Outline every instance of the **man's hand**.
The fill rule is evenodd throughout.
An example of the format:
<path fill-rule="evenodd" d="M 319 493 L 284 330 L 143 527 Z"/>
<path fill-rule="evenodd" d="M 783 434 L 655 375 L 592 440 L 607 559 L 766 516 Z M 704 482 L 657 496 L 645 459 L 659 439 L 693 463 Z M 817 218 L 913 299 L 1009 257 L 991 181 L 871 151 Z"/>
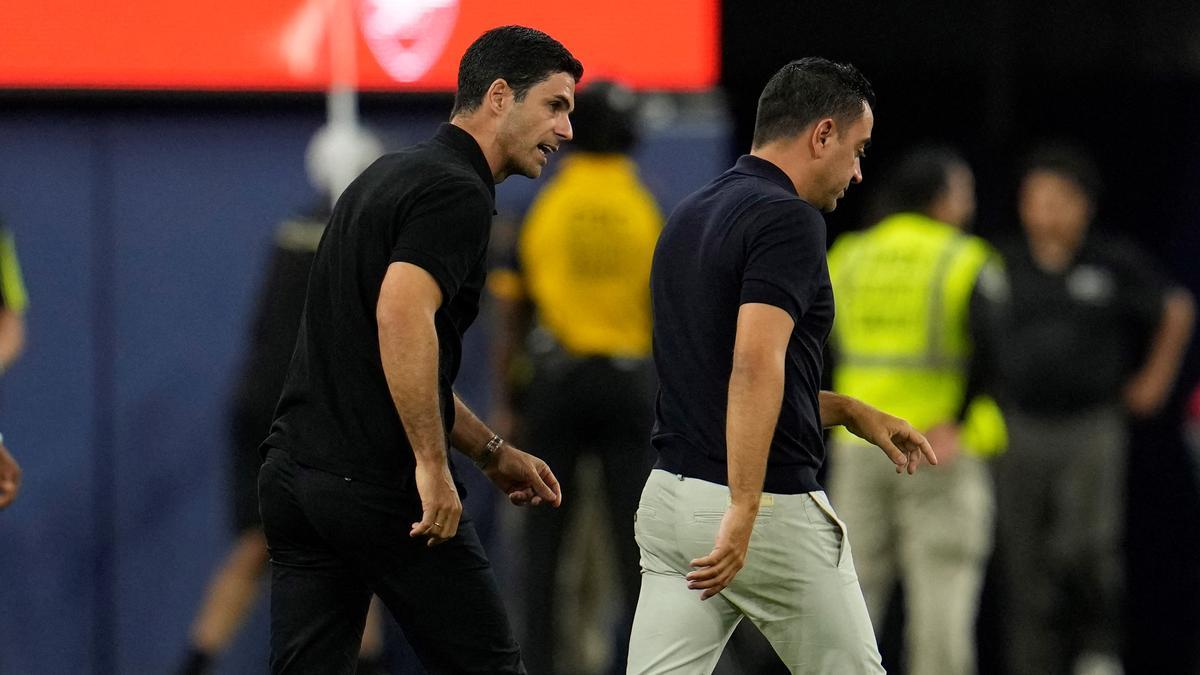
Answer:
<path fill-rule="evenodd" d="M 518 506 L 530 505 L 535 506 L 546 504 L 556 507 L 560 506 L 562 497 L 560 485 L 549 467 L 543 460 L 522 451 L 504 442 L 482 472 L 502 491 L 507 495 L 511 503 Z"/>
<path fill-rule="evenodd" d="M 20 488 L 21 480 L 21 471 L 15 460 L 9 453 L 4 445 L 0 441 L 0 509 L 5 508 L 13 502 Z"/>
<path fill-rule="evenodd" d="M 744 565 L 757 510 L 736 505 L 730 505 L 722 519 L 713 550 L 706 556 L 692 560 L 690 564 L 695 570 L 686 575 L 689 589 L 703 589 L 701 599 L 706 600 L 716 595 L 729 585 Z"/>
<path fill-rule="evenodd" d="M 462 512 L 462 504 L 447 464 L 443 462 L 418 462 L 415 471 L 416 484 L 421 500 L 423 513 L 421 522 L 412 524 L 410 536 L 415 537 L 428 536 L 427 545 L 432 546 L 445 542 L 456 535 Z"/>
<path fill-rule="evenodd" d="M 907 470 L 908 475 L 914 474 L 923 457 L 930 465 L 938 464 L 938 459 L 927 439 L 903 419 L 890 415 L 861 402 L 851 408 L 851 418 L 844 426 L 853 434 L 879 447 L 896 465 L 897 474 Z"/>
<path fill-rule="evenodd" d="M 960 453 L 960 430 L 957 424 L 947 423 L 933 427 L 926 432 L 926 437 L 937 456 L 938 462 L 943 465 L 947 465 L 953 462 Z"/>

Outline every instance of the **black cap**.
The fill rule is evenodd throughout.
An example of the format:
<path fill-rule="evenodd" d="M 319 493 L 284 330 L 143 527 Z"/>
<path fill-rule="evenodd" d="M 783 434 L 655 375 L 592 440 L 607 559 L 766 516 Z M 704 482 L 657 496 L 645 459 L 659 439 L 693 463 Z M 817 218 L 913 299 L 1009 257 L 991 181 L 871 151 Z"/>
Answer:
<path fill-rule="evenodd" d="M 571 116 L 574 135 L 571 146 L 580 151 L 598 153 L 625 153 L 631 150 L 637 142 L 637 96 L 632 90 L 616 82 L 601 80 L 587 83 L 576 95 L 575 109 Z"/>

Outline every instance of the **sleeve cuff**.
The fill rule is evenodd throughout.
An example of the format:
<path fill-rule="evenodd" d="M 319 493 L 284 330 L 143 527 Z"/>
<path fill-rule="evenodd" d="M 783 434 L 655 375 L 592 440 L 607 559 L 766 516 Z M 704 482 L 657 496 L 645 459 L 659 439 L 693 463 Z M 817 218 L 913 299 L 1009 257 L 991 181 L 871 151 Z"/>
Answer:
<path fill-rule="evenodd" d="M 803 314 L 803 309 L 794 297 L 780 286 L 769 281 L 758 279 L 744 279 L 740 297 L 740 304 L 753 303 L 759 303 L 771 305 L 780 308 L 789 314 L 797 323 Z"/>
<path fill-rule="evenodd" d="M 452 278 L 449 271 L 439 259 L 421 250 L 410 248 L 401 248 L 393 250 L 389 263 L 401 262 L 413 264 L 425 270 L 436 282 L 442 294 L 442 300 L 444 304 L 457 293 L 458 285 Z"/>

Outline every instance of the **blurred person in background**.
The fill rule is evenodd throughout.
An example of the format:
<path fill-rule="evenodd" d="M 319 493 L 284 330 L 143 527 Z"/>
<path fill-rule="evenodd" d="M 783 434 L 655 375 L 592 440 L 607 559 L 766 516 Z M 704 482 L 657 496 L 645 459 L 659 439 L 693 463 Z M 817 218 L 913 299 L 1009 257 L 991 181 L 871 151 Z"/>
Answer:
<path fill-rule="evenodd" d="M 834 390 L 902 416 L 925 434 L 938 456 L 939 466 L 900 482 L 863 441 L 842 429 L 835 430 L 831 453 L 830 494 L 852 535 L 856 569 L 873 623 L 880 630 L 897 580 L 904 588 L 906 672 L 910 675 L 968 675 L 976 671 L 975 620 L 993 533 L 994 503 L 992 483 L 984 458 L 1003 447 L 1004 427 L 994 400 L 978 395 L 986 378 L 983 357 L 989 350 L 975 346 L 989 335 L 987 316 L 1004 288 L 994 251 L 982 239 L 965 233 L 975 214 L 974 177 L 964 158 L 949 148 L 925 145 L 905 155 L 884 182 L 880 221 L 865 231 L 845 234 L 830 248 L 829 265 L 837 309 L 831 340 Z"/>
<path fill-rule="evenodd" d="M 330 214 L 330 203 L 345 189 L 344 175 L 355 176 L 383 153 L 383 146 L 376 136 L 362 127 L 338 128 L 324 126 L 313 136 L 306 153 L 306 167 L 310 182 L 320 194 L 320 204 L 305 214 L 282 221 L 276 230 L 265 279 L 260 288 L 251 328 L 249 349 L 239 376 L 230 416 L 231 486 L 236 543 L 213 577 L 191 629 L 190 646 L 178 673 L 192 675 L 211 672 L 216 658 L 225 651 L 253 608 L 268 565 L 268 553 L 259 510 L 256 480 L 261 459 L 257 448 L 269 429 L 295 344 L 303 308 L 309 271 Z M 359 657 L 358 673 L 382 672 L 379 665 L 383 645 L 378 602 L 373 604 Z"/>
<path fill-rule="evenodd" d="M 1127 452 L 1126 416 L 1145 418 L 1157 414 L 1169 397 L 1192 331 L 1194 306 L 1190 293 L 1161 274 L 1162 267 L 1130 242 L 1092 230 L 1100 188 L 1099 172 L 1084 153 L 1067 145 L 1053 144 L 1037 149 L 1025 164 L 1018 195 L 1018 215 L 1026 237 L 999 246 L 1006 265 L 1010 299 L 995 343 L 1010 447 L 997 463 L 998 534 L 1005 593 L 1009 671 L 1016 674 L 1066 672 L 1097 674 L 1121 673 L 1123 560 L 1122 553 Z"/>
<path fill-rule="evenodd" d="M 21 469 L 4 444 L 2 434 L 0 434 L 0 509 L 6 508 L 14 501 L 20 488 L 21 480 Z"/>
<path fill-rule="evenodd" d="M 27 295 L 12 233 L 0 222 L 0 375 L 8 370 L 24 350 L 25 342 L 25 322 L 24 315 L 27 305 Z"/>
<path fill-rule="evenodd" d="M 23 276 L 21 272 L 13 235 L 7 228 L 0 224 L 0 374 L 8 370 L 23 351 L 25 344 L 25 321 L 24 314 L 28 303 Z M 21 485 L 21 471 L 15 459 L 4 444 L 3 437 L 0 434 L 0 509 L 7 507 L 16 497 Z"/>
<path fill-rule="evenodd" d="M 486 257 L 495 207 L 495 185 L 513 174 L 537 178 L 555 151 L 572 138 L 570 115 L 583 66 L 560 42 L 539 31 L 515 25 L 490 29 L 471 43 L 459 62 L 457 91 L 450 117 L 429 140 L 381 158 L 355 179 L 339 198 L 313 261 L 300 331 L 270 433 L 261 448 L 266 457 L 259 474 L 260 506 L 271 559 L 271 669 L 277 673 L 352 673 L 371 594 L 380 596 L 426 669 L 435 673 L 525 673 L 522 659 L 490 563 L 460 497 L 463 489 L 448 455 L 453 447 L 469 458 L 514 505 L 558 507 L 563 495 L 546 463 L 506 442 L 468 408 L 452 389 L 462 360 L 462 338 L 477 316 L 486 277 Z"/>
<path fill-rule="evenodd" d="M 834 318 L 834 298 L 827 267 L 824 212 L 832 211 L 851 184 L 862 182 L 861 161 L 872 135 L 874 93 L 858 69 L 816 57 L 790 62 L 771 77 L 760 97 L 751 151 L 727 171 L 683 200 L 669 217 L 654 251 L 651 279 L 655 368 L 660 382 L 652 440 L 659 458 L 644 486 L 634 527 L 641 554 L 642 582 L 629 650 L 629 673 L 710 673 L 736 626 L 747 616 L 764 634 L 791 673 L 883 673 L 879 652 L 859 585 L 844 524 L 834 512 L 816 476 L 825 460 L 823 428 L 841 425 L 883 450 L 896 472 L 915 472 L 919 461 L 938 462 L 926 439 L 908 423 L 848 396 L 820 390 L 823 348 Z"/>
<path fill-rule="evenodd" d="M 640 179 L 630 154 L 638 140 L 635 93 L 617 83 L 598 81 L 584 87 L 577 95 L 572 146 L 556 175 L 537 196 L 521 229 L 512 265 L 492 273 L 488 281 L 501 313 L 498 358 L 501 397 L 498 420 L 519 420 L 520 437 L 554 467 L 565 491 L 574 494 L 580 457 L 591 456 L 599 460 L 602 507 L 607 513 L 615 571 L 619 626 L 604 632 L 613 636 L 612 672 L 624 672 L 626 639 L 637 598 L 639 582 L 638 551 L 633 538 L 633 520 L 641 487 L 653 461 L 648 441 L 652 418 L 654 383 L 651 360 L 649 274 L 654 245 L 662 226 L 661 212 Z M 577 599 L 560 597 L 556 592 L 566 562 L 562 556 L 567 528 L 581 514 L 567 503 L 562 509 L 533 511 L 527 515 L 526 548 L 522 572 L 525 603 L 523 644 L 526 663 L 532 673 L 577 672 L 563 662 L 562 645 L 578 643 L 561 634 L 560 610 L 579 605 Z"/>

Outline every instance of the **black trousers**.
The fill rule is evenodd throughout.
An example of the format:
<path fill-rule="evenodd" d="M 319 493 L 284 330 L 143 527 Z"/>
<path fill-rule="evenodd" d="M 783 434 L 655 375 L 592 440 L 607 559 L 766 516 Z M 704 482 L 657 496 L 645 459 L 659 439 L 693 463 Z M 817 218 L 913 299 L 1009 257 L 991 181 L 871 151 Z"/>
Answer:
<path fill-rule="evenodd" d="M 271 560 L 271 673 L 353 673 L 371 595 L 377 594 L 398 622 L 415 652 L 429 673 L 526 673 L 489 562 L 470 521 L 464 516 L 454 539 L 432 548 L 408 535 L 411 525 L 422 517 L 418 498 L 405 492 L 356 481 L 296 463 L 285 451 L 271 449 L 259 474 L 260 503 Z"/>
<path fill-rule="evenodd" d="M 653 401 L 656 385 L 650 361 L 619 361 L 606 358 L 569 358 L 560 351 L 535 362 L 535 373 L 524 405 L 528 447 L 551 465 L 566 496 L 560 509 L 533 509 L 527 515 L 524 579 L 525 623 L 522 638 L 526 661 L 532 675 L 559 675 L 575 671 L 572 665 L 555 661 L 559 624 L 556 589 L 563 543 L 575 503 L 576 467 L 580 457 L 590 454 L 601 459 L 603 491 L 617 568 L 618 625 L 614 627 L 614 652 L 609 672 L 625 673 L 629 634 L 640 588 L 640 554 L 633 535 L 633 521 L 641 492 L 655 459 L 648 439 L 653 421 Z"/>

